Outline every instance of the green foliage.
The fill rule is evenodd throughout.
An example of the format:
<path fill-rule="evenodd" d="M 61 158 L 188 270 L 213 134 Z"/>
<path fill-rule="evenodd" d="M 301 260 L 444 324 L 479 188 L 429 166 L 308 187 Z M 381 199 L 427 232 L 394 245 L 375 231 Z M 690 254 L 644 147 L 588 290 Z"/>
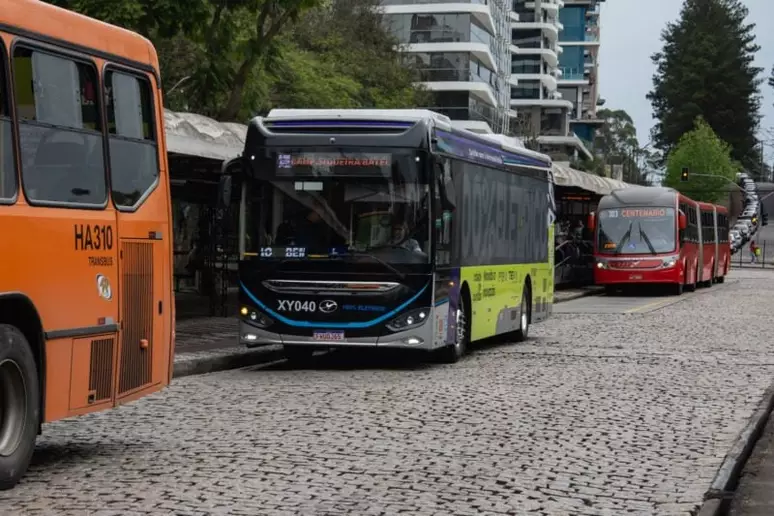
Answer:
<path fill-rule="evenodd" d="M 165 105 L 172 110 L 191 111 L 226 121 L 244 121 L 273 107 L 341 108 L 374 107 L 411 107 L 431 104 L 429 93 L 414 86 L 414 71 L 400 63 L 395 41 L 385 28 L 376 9 L 377 0 L 187 0 L 48 0 L 55 4 L 135 31 L 149 38 L 157 48 L 164 83 Z"/>
<path fill-rule="evenodd" d="M 640 148 L 637 136 L 637 131 L 632 118 L 625 110 L 600 109 L 596 112 L 598 118 L 605 121 L 605 124 L 596 131 L 594 145 L 596 156 L 594 160 L 588 165 L 588 169 L 600 175 L 604 175 L 616 165 L 621 165 L 623 169 L 623 179 L 629 183 L 638 184 L 646 184 L 646 168 L 652 157 L 648 150 Z"/>
<path fill-rule="evenodd" d="M 658 70 L 654 76 L 654 87 L 649 96 L 657 123 L 653 131 L 654 145 L 666 155 L 677 145 L 683 135 L 691 130 L 697 116 L 702 116 L 722 140 L 730 144 L 733 158 L 752 170 L 760 158 L 755 135 L 760 121 L 759 68 L 753 66 L 754 55 L 760 48 L 755 43 L 754 24 L 745 23 L 748 11 L 739 0 L 685 0 L 679 21 L 668 24 L 662 34 L 663 50 L 651 57 Z"/>
<path fill-rule="evenodd" d="M 663 184 L 670 187 L 674 188 L 697 201 L 716 203 L 725 199 L 729 188 L 733 188 L 729 183 L 735 181 L 735 176 L 739 169 L 739 164 L 732 159 L 730 146 L 721 140 L 703 119 L 697 118 L 694 129 L 683 135 L 678 144 L 670 153 L 667 159 L 667 169 Z M 681 181 L 681 172 L 683 167 L 689 167 L 689 180 L 685 182 Z M 711 175 L 715 177 L 707 177 L 700 174 Z"/>

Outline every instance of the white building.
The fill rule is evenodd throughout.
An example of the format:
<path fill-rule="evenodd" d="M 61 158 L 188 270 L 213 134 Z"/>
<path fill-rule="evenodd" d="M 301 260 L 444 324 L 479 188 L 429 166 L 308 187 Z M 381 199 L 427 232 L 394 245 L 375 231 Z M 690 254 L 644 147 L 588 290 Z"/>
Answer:
<path fill-rule="evenodd" d="M 594 129 L 601 123 L 595 119 L 597 100 L 597 49 L 599 45 L 598 18 L 598 0 L 513 0 L 513 10 L 518 19 L 511 22 L 512 33 L 511 106 L 519 115 L 516 131 L 523 140 L 537 142 L 540 151 L 550 155 L 557 161 L 593 157 L 591 145 Z"/>
<path fill-rule="evenodd" d="M 425 0 L 382 0 L 381 4 L 386 24 L 402 44 L 405 55 L 420 71 L 423 84 L 434 93 L 434 105 L 425 107 L 449 116 L 458 126 L 481 133 L 506 133 L 511 113 L 509 108 L 511 67 L 510 42 L 511 0 Z"/>

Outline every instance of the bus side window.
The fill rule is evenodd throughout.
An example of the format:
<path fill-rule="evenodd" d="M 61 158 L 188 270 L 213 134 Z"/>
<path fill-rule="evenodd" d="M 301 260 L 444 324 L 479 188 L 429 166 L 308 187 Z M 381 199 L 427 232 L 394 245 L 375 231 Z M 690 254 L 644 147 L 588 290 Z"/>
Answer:
<path fill-rule="evenodd" d="M 8 93 L 10 91 L 7 82 L 7 62 L 5 52 L 0 44 L 0 202 L 12 200 L 16 197 L 17 184 L 14 158 L 13 141 L 12 132 L 13 128 L 10 116 L 10 105 Z"/>
<path fill-rule="evenodd" d="M 14 82 L 21 154 L 22 181 L 27 198 L 33 203 L 72 203 L 101 206 L 106 202 L 106 182 L 97 72 L 93 65 L 48 53 L 18 46 L 13 55 Z"/>
<path fill-rule="evenodd" d="M 159 176 L 159 167 L 150 83 L 146 78 L 109 69 L 105 77 L 110 158 L 112 195 L 115 203 L 119 208 L 130 209 L 136 208 L 143 198 L 157 183 Z"/>

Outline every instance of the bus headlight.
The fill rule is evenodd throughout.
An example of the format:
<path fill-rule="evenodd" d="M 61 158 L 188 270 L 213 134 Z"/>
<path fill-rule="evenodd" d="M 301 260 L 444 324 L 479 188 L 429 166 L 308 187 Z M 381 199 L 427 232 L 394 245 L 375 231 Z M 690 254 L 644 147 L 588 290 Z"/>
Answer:
<path fill-rule="evenodd" d="M 677 257 L 670 257 L 664 259 L 662 265 L 663 268 L 671 268 L 675 266 L 677 262 Z"/>
<path fill-rule="evenodd" d="M 597 261 L 596 266 L 599 269 L 607 269 L 608 267 L 608 265 L 606 261 Z"/>
<path fill-rule="evenodd" d="M 393 332 L 404 331 L 408 329 L 414 328 L 419 326 L 425 322 L 430 312 L 428 308 L 422 308 L 409 311 L 402 314 L 386 324 L 386 327 Z"/>
<path fill-rule="evenodd" d="M 271 325 L 273 321 L 261 312 L 251 308 L 243 306 L 240 310 L 240 314 L 252 324 L 258 327 L 265 328 Z"/>

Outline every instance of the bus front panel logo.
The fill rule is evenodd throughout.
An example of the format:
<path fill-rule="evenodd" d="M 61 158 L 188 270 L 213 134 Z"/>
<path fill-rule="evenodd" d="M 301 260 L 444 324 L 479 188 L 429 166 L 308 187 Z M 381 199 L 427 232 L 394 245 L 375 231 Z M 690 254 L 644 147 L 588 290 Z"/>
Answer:
<path fill-rule="evenodd" d="M 331 313 L 337 310 L 338 306 L 336 302 L 332 300 L 325 300 L 319 303 L 319 310 L 324 313 Z"/>

